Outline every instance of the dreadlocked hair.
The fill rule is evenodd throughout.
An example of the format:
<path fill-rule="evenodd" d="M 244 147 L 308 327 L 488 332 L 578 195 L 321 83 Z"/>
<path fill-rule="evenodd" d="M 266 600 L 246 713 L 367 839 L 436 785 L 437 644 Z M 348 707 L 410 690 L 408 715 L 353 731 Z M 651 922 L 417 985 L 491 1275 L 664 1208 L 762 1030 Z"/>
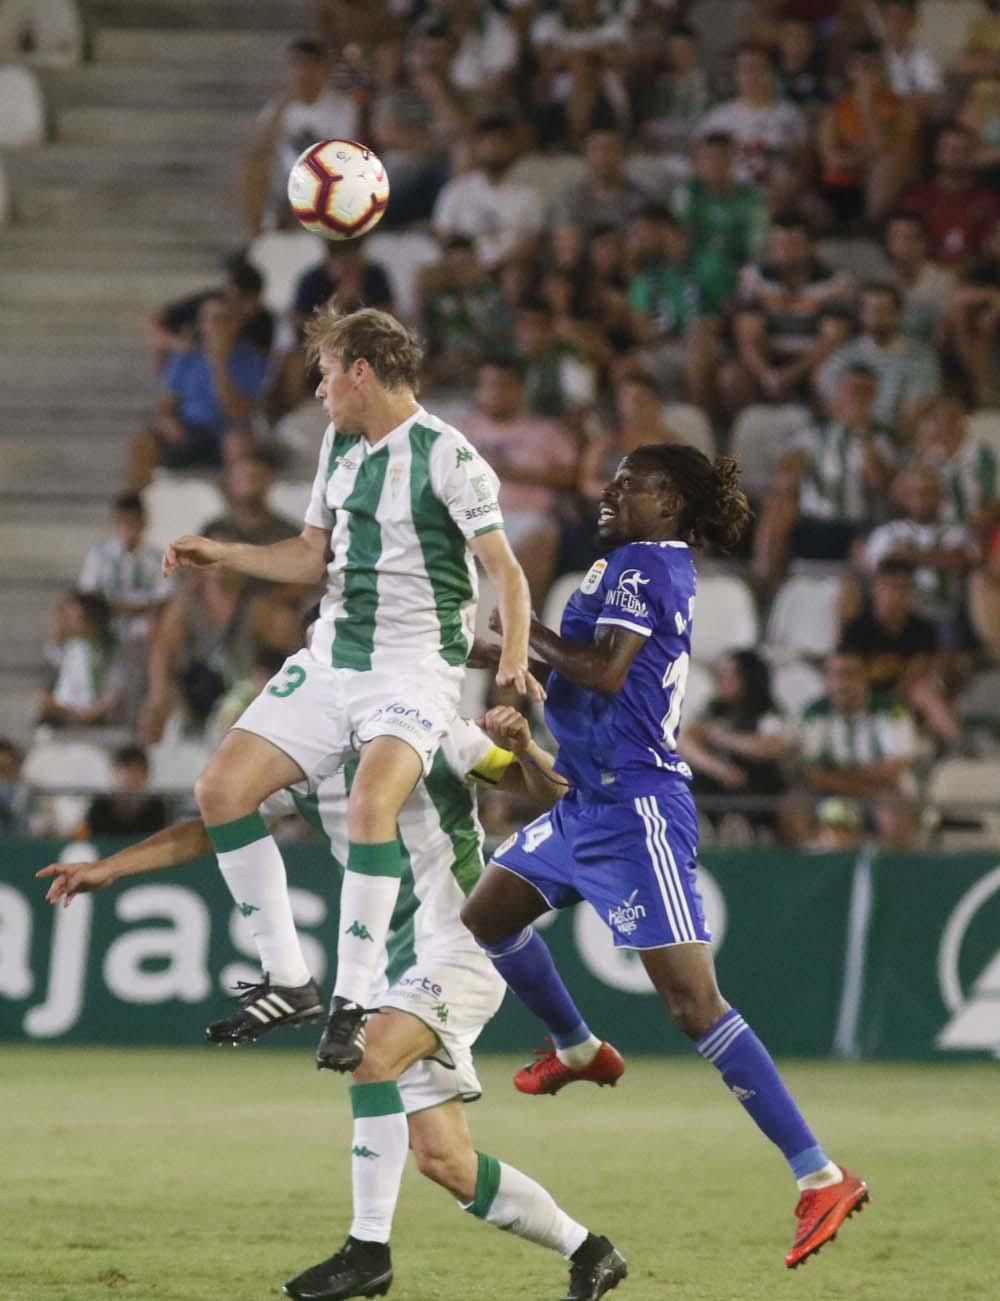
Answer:
<path fill-rule="evenodd" d="M 710 546 L 722 552 L 730 552 L 739 542 L 753 517 L 749 501 L 739 485 L 740 469 L 738 462 L 730 456 L 720 456 L 713 462 L 691 444 L 644 444 L 631 454 L 663 472 L 682 499 L 683 505 L 678 526 L 678 537 L 693 547 Z"/>

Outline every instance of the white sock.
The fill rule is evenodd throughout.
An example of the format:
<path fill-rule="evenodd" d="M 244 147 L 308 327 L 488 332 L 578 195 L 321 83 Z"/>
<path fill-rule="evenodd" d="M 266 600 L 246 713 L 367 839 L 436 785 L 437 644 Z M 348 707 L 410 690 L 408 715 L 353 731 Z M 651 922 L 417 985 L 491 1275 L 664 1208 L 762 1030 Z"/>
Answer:
<path fill-rule="evenodd" d="M 601 1046 L 602 1042 L 592 1034 L 587 1039 L 581 1043 L 568 1048 L 556 1047 L 556 1054 L 560 1062 L 574 1069 L 583 1069 L 593 1060 Z"/>
<path fill-rule="evenodd" d="M 399 875 L 377 875 L 348 870 L 344 874 L 340 897 L 340 914 L 336 977 L 334 994 L 368 1008 L 372 987 L 383 962 L 390 923 L 399 892 L 400 880 Z M 352 856 L 357 847 L 351 845 Z"/>
<path fill-rule="evenodd" d="M 388 1243 L 408 1149 L 408 1128 L 401 1098 L 396 1083 L 391 1081 L 351 1086 L 350 1091 L 353 1115 L 352 1164 L 353 1216 L 349 1235 L 363 1241 Z"/>
<path fill-rule="evenodd" d="M 814 1190 L 834 1185 L 842 1181 L 843 1174 L 840 1168 L 832 1161 L 828 1161 L 820 1170 L 811 1173 L 797 1180 L 797 1186 L 800 1191 Z"/>
<path fill-rule="evenodd" d="M 258 813 L 207 829 L 215 849 L 220 870 L 236 904 L 247 921 L 257 947 L 263 971 L 278 985 L 301 986 L 311 978 L 300 945 L 289 901 L 285 867 L 277 845 Z"/>
<path fill-rule="evenodd" d="M 536 1244 L 556 1251 L 568 1258 L 581 1246 L 588 1236 L 588 1230 L 565 1213 L 542 1186 L 515 1168 L 482 1153 L 477 1153 L 479 1165 L 475 1200 L 470 1204 L 460 1204 L 466 1210 L 487 1222 Z"/>

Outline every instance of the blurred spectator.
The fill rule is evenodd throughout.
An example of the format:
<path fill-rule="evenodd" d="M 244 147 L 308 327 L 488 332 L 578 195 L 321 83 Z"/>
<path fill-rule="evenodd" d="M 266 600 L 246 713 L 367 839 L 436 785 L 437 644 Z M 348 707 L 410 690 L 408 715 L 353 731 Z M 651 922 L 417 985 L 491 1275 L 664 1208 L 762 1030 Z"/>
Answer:
<path fill-rule="evenodd" d="M 909 564 L 914 570 L 914 604 L 918 612 L 939 626 L 941 645 L 955 650 L 963 643 L 960 622 L 965 576 L 977 560 L 978 554 L 968 529 L 963 524 L 949 523 L 943 517 L 943 495 L 941 482 L 935 469 L 928 465 L 915 464 L 902 473 L 893 486 L 894 496 L 903 508 L 904 516 L 875 528 L 865 546 L 865 566 L 872 573 L 889 558 Z"/>
<path fill-rule="evenodd" d="M 808 396 L 814 371 L 846 336 L 846 327 L 838 317 L 823 317 L 832 308 L 843 308 L 850 300 L 851 280 L 843 273 L 833 271 L 816 257 L 804 221 L 797 217 L 774 220 L 768 238 L 767 261 L 748 265 L 741 272 L 734 327 L 738 359 L 722 368 L 720 376 L 727 407 L 734 412 L 758 399 L 785 402 Z"/>
<path fill-rule="evenodd" d="M 437 195 L 449 176 L 449 149 L 467 127 L 467 113 L 459 95 L 449 83 L 449 68 L 453 49 L 447 16 L 433 10 L 414 26 L 408 50 L 401 34 L 392 35 L 378 44 L 373 51 L 374 84 L 370 114 L 370 135 L 392 183 L 392 200 L 383 222 L 384 228 L 406 226 L 412 222 L 429 219 Z"/>
<path fill-rule="evenodd" d="M 938 323 L 944 313 L 955 286 L 955 273 L 929 260 L 927 233 L 921 218 L 914 213 L 896 213 L 889 218 L 885 232 L 885 247 L 895 274 L 895 282 L 902 295 L 902 330 L 906 335 L 931 347 L 935 346 Z"/>
<path fill-rule="evenodd" d="M 767 176 L 769 151 L 798 151 L 806 145 L 807 128 L 804 117 L 796 106 L 779 98 L 772 55 L 766 47 L 744 43 L 736 55 L 736 79 L 737 97 L 711 110 L 702 118 L 696 131 L 699 136 L 721 133 L 731 135 L 735 145 L 734 175 L 737 181 L 744 184 L 765 182 Z"/>
<path fill-rule="evenodd" d="M 592 229 L 583 258 L 576 268 L 577 290 L 585 306 L 587 316 L 600 330 L 610 346 L 618 353 L 627 352 L 635 342 L 628 299 L 628 276 L 626 268 L 626 246 L 623 232 L 616 227 L 605 226 Z"/>
<path fill-rule="evenodd" d="M 902 208 L 923 218 L 930 240 L 930 254 L 933 260 L 947 266 L 959 266 L 968 262 L 982 251 L 1000 215 L 1000 201 L 995 190 L 979 181 L 975 173 L 976 139 L 968 129 L 956 122 L 946 124 L 939 130 L 934 147 L 934 172 L 931 178 L 908 189 L 900 200 Z"/>
<path fill-rule="evenodd" d="M 531 415 L 525 408 L 522 375 L 516 361 L 499 357 L 485 360 L 479 368 L 474 406 L 459 422 L 464 433 L 494 469 L 501 481 L 500 499 L 510 544 L 525 570 L 535 608 L 541 608 L 555 569 L 559 529 L 555 510 L 557 493 L 574 488 L 578 479 L 576 442 L 560 423 Z"/>
<path fill-rule="evenodd" d="M 958 397 L 942 396 L 936 400 L 918 427 L 917 446 L 919 457 L 934 467 L 944 490 L 942 516 L 947 522 L 965 525 L 974 537 L 986 539 L 1000 519 L 998 460 L 997 453 L 990 443 L 973 436 L 968 423 L 966 406 Z"/>
<path fill-rule="evenodd" d="M 1000 525 L 992 530 L 986 545 L 983 563 L 969 576 L 969 618 L 982 649 L 996 662 L 1000 662 Z"/>
<path fill-rule="evenodd" d="M 267 458 L 257 455 L 238 458 L 227 466 L 222 479 L 222 487 L 227 506 L 226 513 L 202 525 L 199 531 L 206 535 L 225 535 L 233 540 L 257 546 L 267 545 L 299 535 L 302 527 L 269 509 L 268 498 L 274 479 L 274 467 Z"/>
<path fill-rule="evenodd" d="M 889 558 L 879 564 L 871 580 L 869 597 L 861 613 L 846 623 L 841 632 L 838 650 L 860 656 L 864 661 L 872 690 L 896 693 L 942 742 L 953 746 L 961 737 L 960 723 L 944 691 L 938 652 L 938 635 L 934 623 L 913 611 L 913 569 L 906 561 Z"/>
<path fill-rule="evenodd" d="M 841 797 L 876 801 L 873 812 L 875 827 L 883 847 L 900 849 L 911 846 L 917 829 L 913 808 L 907 801 L 914 793 L 911 769 L 917 744 L 912 719 L 904 707 L 892 698 L 870 692 L 864 661 L 857 655 L 839 652 L 829 657 L 825 666 L 826 695 L 805 710 L 798 728 L 799 753 L 805 786 L 817 797 Z"/>
<path fill-rule="evenodd" d="M 264 280 L 259 270 L 240 253 L 225 260 L 226 282 L 222 288 L 209 290 L 168 303 L 145 320 L 145 333 L 152 349 L 155 369 L 159 372 L 170 353 L 188 350 L 195 346 L 199 312 L 206 299 L 221 294 L 231 306 L 237 323 L 237 338 L 255 347 L 266 356 L 270 353 L 274 337 L 275 323 L 272 313 L 264 306 L 262 295 Z"/>
<path fill-rule="evenodd" d="M 829 97 L 824 61 L 817 28 L 814 22 L 803 16 L 789 12 L 780 20 L 777 33 L 777 74 L 782 97 L 796 106 L 809 117 L 813 117 Z"/>
<path fill-rule="evenodd" d="M 221 294 L 206 296 L 198 313 L 198 340 L 192 349 L 171 354 L 163 374 L 163 394 L 158 403 L 152 426 L 134 439 L 130 450 L 129 487 L 138 492 L 148 485 L 157 464 L 175 469 L 196 466 L 218 467 L 231 458 L 252 451 L 254 439 L 248 429 L 255 404 L 262 392 L 267 371 L 267 360 L 256 348 L 238 337 L 239 323 L 233 308 Z"/>
<path fill-rule="evenodd" d="M 730 137 L 720 133 L 702 137 L 695 147 L 693 157 L 694 176 L 690 181 L 680 184 L 673 193 L 671 204 L 673 213 L 686 227 L 695 254 L 711 253 L 729 263 L 735 272 L 761 253 L 768 211 L 763 195 L 755 186 L 738 184 L 733 178 L 733 145 Z"/>
<path fill-rule="evenodd" d="M 977 141 L 974 163 L 980 173 L 992 173 L 984 178 L 995 184 L 1000 166 L 1000 73 L 990 78 L 978 80 L 969 87 L 957 115 L 957 120 L 973 134 Z"/>
<path fill-rule="evenodd" d="M 829 402 L 833 399 L 839 378 L 845 368 L 858 364 L 869 366 L 876 376 L 878 385 L 874 411 L 875 418 L 892 431 L 899 441 L 908 441 L 913 435 L 917 421 L 940 391 L 941 377 L 937 356 L 927 345 L 906 336 L 902 330 L 902 295 L 897 287 L 887 282 L 870 282 L 862 287 L 860 313 L 862 333 L 836 350 L 823 365 L 818 377 L 818 386 L 823 399 Z"/>
<path fill-rule="evenodd" d="M 1000 219 L 989 233 L 982 256 L 975 261 L 952 296 L 946 319 L 946 337 L 970 386 L 976 405 L 1000 408 Z"/>
<path fill-rule="evenodd" d="M 393 296 L 389 279 L 381 263 L 367 260 L 362 240 L 326 241 L 323 261 L 303 272 L 296 286 L 292 309 L 294 323 L 298 327 L 303 326 L 316 310 L 332 302 L 340 312 L 349 313 L 363 306 L 393 311 Z"/>
<path fill-rule="evenodd" d="M 588 172 L 583 179 L 570 185 L 554 203 L 550 215 L 553 238 L 561 241 L 561 263 L 572 265 L 579 259 L 594 229 L 625 226 L 647 201 L 642 190 L 625 173 L 626 143 L 621 132 L 610 127 L 599 127 L 588 131 L 582 149 Z"/>
<path fill-rule="evenodd" d="M 206 738 L 217 744 L 257 696 L 263 691 L 269 680 L 281 670 L 286 658 L 284 651 L 261 648 L 257 653 L 250 672 L 233 684 L 215 705 L 206 727 Z"/>
<path fill-rule="evenodd" d="M 514 318 L 515 351 L 523 366 L 524 402 L 533 414 L 562 421 L 576 427 L 593 405 L 596 395 L 596 380 L 593 369 L 579 355 L 575 349 L 561 341 L 556 334 L 554 312 L 543 298 L 527 298 L 517 307 Z"/>
<path fill-rule="evenodd" d="M 768 666 L 755 650 L 739 650 L 723 657 L 716 668 L 714 693 L 701 716 L 686 722 L 678 741 L 678 754 L 689 763 L 694 773 L 694 795 L 735 795 L 773 801 L 787 792 L 787 783 L 781 764 L 794 744 L 772 696 Z M 779 822 L 777 810 L 773 809 L 748 809 L 745 815 L 753 829 L 776 832 Z"/>
<path fill-rule="evenodd" d="M 0 837 L 27 836 L 30 832 L 29 815 L 31 794 L 21 775 L 24 753 L 8 738 L 4 737 L 0 739 Z"/>
<path fill-rule="evenodd" d="M 461 93 L 475 98 L 483 108 L 497 104 L 512 90 L 519 50 L 517 33 L 501 6 L 482 6 L 475 0 L 448 0 L 444 6 L 448 20 L 448 33 L 453 45 L 449 79 L 452 86 Z"/>
<path fill-rule="evenodd" d="M 511 181 L 508 173 L 518 153 L 513 121 L 506 117 L 494 115 L 479 120 L 474 130 L 473 154 L 476 168 L 450 180 L 440 192 L 433 213 L 433 229 L 442 242 L 455 235 L 465 235 L 476 240 L 477 254 L 485 267 L 493 269 L 509 258 L 531 256 L 544 226 L 544 214 L 541 201 L 535 189 Z"/>
<path fill-rule="evenodd" d="M 863 843 L 863 820 L 858 801 L 832 797 L 817 802 L 813 811 L 808 833 L 799 846 L 808 852 L 829 853 L 850 851 L 858 848 Z"/>
<path fill-rule="evenodd" d="M 112 610 L 104 597 L 95 593 L 69 592 L 60 609 L 54 682 L 50 690 L 43 691 L 40 703 L 39 722 L 54 725 L 103 725 L 118 721 L 123 701 L 124 680 L 112 629 Z"/>
<path fill-rule="evenodd" d="M 655 380 L 640 371 L 627 371 L 615 385 L 615 420 L 610 433 L 602 433 L 586 442 L 581 455 L 579 484 L 580 492 L 595 512 L 604 488 L 614 476 L 619 464 L 624 457 L 644 444 L 678 442 L 677 436 L 666 425 L 662 400 Z M 588 520 L 588 527 L 592 531 L 592 522 Z"/>
<path fill-rule="evenodd" d="M 954 69 L 963 78 L 1000 76 L 1000 0 L 985 0 L 985 12 L 973 21 L 968 33 L 964 49 Z"/>
<path fill-rule="evenodd" d="M 140 746 L 130 745 L 117 750 L 113 757 L 112 772 L 113 792 L 93 798 L 85 818 L 85 824 L 78 834 L 84 837 L 128 837 L 137 839 L 160 831 L 168 825 L 170 819 L 164 798 L 148 794 L 149 762 L 145 752 Z"/>
<path fill-rule="evenodd" d="M 540 71 L 535 84 L 533 122 L 540 147 L 577 147 L 595 122 L 625 130 L 630 126 L 630 102 L 620 69 L 628 49 L 629 29 L 625 16 L 611 6 L 602 6 L 599 0 L 561 0 L 553 7 L 540 13 L 531 26 L 530 41 Z"/>
<path fill-rule="evenodd" d="M 650 205 L 632 221 L 627 238 L 634 269 L 628 290 L 634 333 L 640 344 L 639 365 L 653 375 L 664 393 L 674 397 L 679 392 L 701 406 L 709 406 L 713 395 L 715 320 L 729 300 L 736 280 L 731 263 L 713 251 L 692 252 L 686 228 L 665 208 Z"/>
<path fill-rule="evenodd" d="M 300 38 L 288 45 L 288 79 L 285 90 L 266 103 L 259 117 L 255 137 L 242 161 L 241 193 L 244 216 L 251 236 L 259 235 L 263 229 L 283 226 L 290 221 L 286 190 L 288 175 L 298 156 L 315 142 L 333 138 L 358 139 L 360 132 L 360 112 L 353 98 L 329 85 L 330 61 L 324 46 L 312 39 Z"/>
<path fill-rule="evenodd" d="M 853 49 L 847 63 L 848 87 L 824 110 L 819 123 L 818 144 L 822 167 L 823 193 L 832 208 L 840 229 L 854 230 L 880 221 L 895 202 L 912 168 L 916 148 L 918 120 L 912 106 L 889 86 L 878 45 L 864 42 Z"/>
<path fill-rule="evenodd" d="M 162 557 L 159 549 L 145 543 L 146 514 L 141 497 L 136 494 L 121 494 L 113 502 L 112 522 L 113 534 L 109 539 L 90 548 L 86 556 L 78 583 L 78 591 L 98 594 L 108 602 L 113 618 L 113 630 L 119 642 L 145 641 L 154 620 L 172 591 L 172 583 L 162 574 Z"/>
<path fill-rule="evenodd" d="M 694 28 L 677 22 L 668 30 L 666 42 L 666 70 L 658 75 L 644 98 L 642 85 L 637 87 L 642 117 L 638 134 L 643 145 L 666 153 L 685 154 L 694 129 L 709 107 L 711 99 L 707 75 L 701 60 L 697 35 Z"/>
<path fill-rule="evenodd" d="M 456 235 L 446 241 L 441 262 L 427 269 L 421 296 L 422 333 L 426 341 L 426 369 L 429 379 L 442 384 L 468 382 L 471 370 L 487 355 L 510 343 L 510 328 L 500 289 L 479 261 L 472 237 Z"/>
<path fill-rule="evenodd" d="M 754 541 L 754 570 L 763 584 L 775 584 L 784 573 L 789 555 L 810 559 L 845 560 L 865 527 L 884 515 L 885 496 L 896 454 L 890 432 L 876 423 L 873 413 L 877 382 L 870 368 L 856 363 L 844 368 L 838 379 L 831 420 L 798 434 L 782 459 L 774 487 L 763 508 Z"/>
<path fill-rule="evenodd" d="M 199 731 L 221 696 L 250 670 L 257 649 L 248 628 L 249 612 L 242 576 L 210 568 L 189 572 L 184 583 L 167 604 L 151 648 L 149 672 L 150 690 L 140 723 L 139 735 L 144 745 L 160 741 L 168 718 L 176 706 L 181 705 L 186 726 Z M 213 534 L 234 541 L 229 534 L 219 530 Z"/>
<path fill-rule="evenodd" d="M 919 0 L 881 0 L 878 15 L 891 86 L 897 94 L 914 98 L 923 112 L 929 111 L 944 89 L 942 69 L 935 55 L 928 50 L 916 45 L 915 36 L 919 18 Z"/>

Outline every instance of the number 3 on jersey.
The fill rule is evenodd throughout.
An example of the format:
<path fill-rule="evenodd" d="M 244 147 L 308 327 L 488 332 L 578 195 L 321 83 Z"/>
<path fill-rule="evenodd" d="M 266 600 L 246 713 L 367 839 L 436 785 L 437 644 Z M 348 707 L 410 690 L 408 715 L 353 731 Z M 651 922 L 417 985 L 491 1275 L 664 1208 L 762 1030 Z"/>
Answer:
<path fill-rule="evenodd" d="M 667 749 L 671 751 L 676 750 L 676 741 L 688 676 L 690 660 L 689 654 L 684 652 L 668 666 L 661 682 L 668 699 L 668 709 L 662 720 L 662 740 Z"/>
<path fill-rule="evenodd" d="M 285 698 L 289 696 L 303 684 L 307 675 L 305 670 L 297 665 L 290 665 L 285 671 L 286 677 L 285 682 L 279 687 L 271 684 L 267 689 L 267 693 L 279 698 Z"/>

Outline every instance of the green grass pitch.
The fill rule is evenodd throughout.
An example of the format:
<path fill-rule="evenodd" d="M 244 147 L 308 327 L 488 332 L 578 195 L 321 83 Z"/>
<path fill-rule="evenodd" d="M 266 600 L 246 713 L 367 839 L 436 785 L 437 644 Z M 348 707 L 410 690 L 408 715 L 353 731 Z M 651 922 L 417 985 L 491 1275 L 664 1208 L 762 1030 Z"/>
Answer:
<path fill-rule="evenodd" d="M 996 1222 L 1000 1199 L 1000 1097 L 996 1065 L 938 1066 L 787 1064 L 787 1079 L 831 1153 L 869 1178 L 873 1201 L 829 1247 L 794 1274 L 784 1269 L 796 1193 L 786 1169 L 706 1064 L 684 1060 L 634 1060 L 617 1090 L 575 1086 L 556 1098 L 524 1099 L 510 1087 L 511 1059 L 484 1058 L 480 1064 L 487 1096 L 469 1110 L 476 1144 L 540 1178 L 571 1214 L 612 1237 L 628 1257 L 631 1272 L 614 1301 L 866 1301 L 993 1301 L 1000 1296 Z M 110 1297 L 140 1301 L 259 1301 L 276 1296 L 281 1281 L 339 1247 L 349 1222 L 348 1113 L 344 1081 L 314 1070 L 305 1041 L 300 1052 L 103 1050 L 3 1047 L 0 1075 L 0 1294 L 4 1301 L 90 1301 Z M 561 1259 L 480 1224 L 409 1169 L 395 1223 L 393 1301 L 557 1301 L 568 1277 Z"/>

